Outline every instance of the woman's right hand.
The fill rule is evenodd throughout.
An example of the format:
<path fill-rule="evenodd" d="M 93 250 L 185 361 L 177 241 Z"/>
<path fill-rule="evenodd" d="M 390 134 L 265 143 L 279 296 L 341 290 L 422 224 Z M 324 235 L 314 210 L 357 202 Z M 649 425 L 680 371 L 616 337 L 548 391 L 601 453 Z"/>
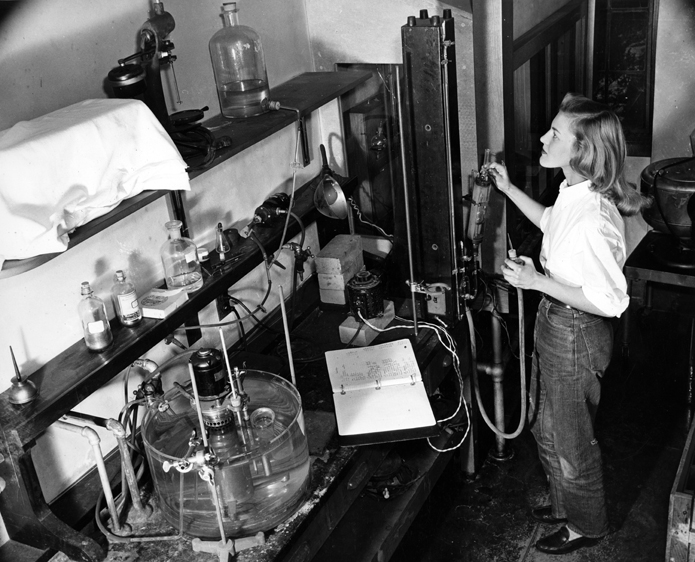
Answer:
<path fill-rule="evenodd" d="M 489 164 L 488 170 L 498 189 L 508 195 L 512 186 L 506 167 L 503 162 L 501 163 L 497 162 L 493 162 Z"/>

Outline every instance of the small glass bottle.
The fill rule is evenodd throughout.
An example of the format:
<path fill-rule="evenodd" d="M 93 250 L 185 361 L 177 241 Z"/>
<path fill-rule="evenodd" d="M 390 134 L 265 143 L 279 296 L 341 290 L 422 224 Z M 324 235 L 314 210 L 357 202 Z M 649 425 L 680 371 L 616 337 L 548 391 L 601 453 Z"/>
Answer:
<path fill-rule="evenodd" d="M 231 251 L 231 246 L 227 237 L 223 229 L 222 223 L 218 223 L 216 231 L 216 250 L 218 253 L 220 262 L 225 262 L 229 255 Z"/>
<path fill-rule="evenodd" d="M 209 47 L 222 115 L 228 118 L 241 118 L 262 114 L 268 110 L 269 94 L 267 74 L 263 51 L 259 35 L 250 27 L 239 24 L 237 2 L 223 3 L 223 15 L 224 27 L 213 35 L 209 43 Z"/>
<path fill-rule="evenodd" d="M 115 283 L 111 290 L 112 298 L 116 314 L 120 322 L 125 326 L 132 326 L 140 322 L 143 316 L 139 305 L 135 288 L 131 282 L 127 281 L 123 270 L 117 270 L 114 279 Z"/>
<path fill-rule="evenodd" d="M 200 265 L 198 261 L 197 248 L 193 241 L 181 236 L 182 221 L 178 220 L 173 220 L 166 223 L 169 239 L 163 245 L 161 249 L 161 257 L 164 269 L 166 286 L 168 290 L 183 289 L 189 292 L 195 291 L 201 288 L 203 284 L 203 279 Z"/>
<path fill-rule="evenodd" d="M 81 295 L 83 297 L 78 306 L 78 311 L 83 328 L 85 342 L 88 348 L 93 351 L 101 351 L 110 346 L 113 341 L 113 337 L 108 319 L 106 308 L 104 302 L 98 297 L 94 295 L 89 282 L 83 282 L 81 285 Z"/>

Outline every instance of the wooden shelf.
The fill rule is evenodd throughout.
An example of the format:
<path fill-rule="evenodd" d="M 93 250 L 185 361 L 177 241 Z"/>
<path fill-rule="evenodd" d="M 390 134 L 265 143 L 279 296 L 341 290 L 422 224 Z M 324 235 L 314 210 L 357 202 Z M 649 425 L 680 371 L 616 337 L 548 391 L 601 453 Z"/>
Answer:
<path fill-rule="evenodd" d="M 0 426 L 5 434 L 13 432 L 22 447 L 29 447 L 35 438 L 63 415 L 130 365 L 136 358 L 141 356 L 191 318 L 195 319 L 198 312 L 221 295 L 263 261 L 261 251 L 251 239 L 245 239 L 234 248 L 234 253 L 241 255 L 240 259 L 225 269 L 217 271 L 206 277 L 202 288 L 190 294 L 187 302 L 163 320 L 144 319 L 134 327 L 125 327 L 115 320 L 111 322 L 114 339 L 114 344 L 101 353 L 90 352 L 81 339 L 28 377 L 40 390 L 34 402 L 22 405 L 15 405 L 9 402 L 10 389 L 0 393 Z M 307 224 L 316 219 L 318 213 L 313 204 L 313 192 L 321 177 L 317 177 L 297 190 L 293 212 Z M 280 242 L 283 224 L 256 229 L 257 236 L 268 252 L 274 252 Z M 290 221 L 287 234 L 287 240 L 299 232 L 299 226 L 296 221 Z"/>
<path fill-rule="evenodd" d="M 237 154 L 249 148 L 322 106 L 337 98 L 371 78 L 371 73 L 363 71 L 340 71 L 338 72 L 307 72 L 271 89 L 271 100 L 280 102 L 282 107 L 292 109 L 283 109 L 248 118 L 231 120 L 218 116 L 205 121 L 203 125 L 211 131 L 216 138 L 227 136 L 231 138 L 231 146 L 217 154 L 210 166 L 204 169 L 189 171 L 189 178 L 194 179 Z M 167 195 L 170 191 L 145 191 L 136 196 L 125 200 L 112 211 L 78 228 L 71 234 L 67 251 L 124 218 L 156 200 Z M 0 271 L 0 279 L 11 277 L 33 269 L 62 254 L 53 253 L 20 260 L 7 260 Z"/>

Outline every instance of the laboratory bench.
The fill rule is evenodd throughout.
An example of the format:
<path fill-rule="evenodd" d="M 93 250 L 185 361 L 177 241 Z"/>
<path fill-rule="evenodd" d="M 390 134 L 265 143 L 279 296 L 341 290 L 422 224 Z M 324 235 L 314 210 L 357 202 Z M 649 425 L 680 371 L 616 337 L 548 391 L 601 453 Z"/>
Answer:
<path fill-rule="evenodd" d="M 293 351 L 297 385 L 304 408 L 309 446 L 313 452 L 311 496 L 295 515 L 268 534 L 266 544 L 237 554 L 237 561 L 309 561 L 323 549 L 335 549 L 330 559 L 341 560 L 341 541 L 351 541 L 358 525 L 363 552 L 359 559 L 384 559 L 384 555 L 393 551 L 444 468 L 456 453 L 471 455 L 472 446 L 468 442 L 454 452 L 438 453 L 422 439 L 366 446 L 343 447 L 337 440 L 330 387 L 323 352 L 345 346 L 339 339 L 338 326 L 347 315 L 347 310 L 321 304 L 315 275 L 300 286 L 290 307 L 295 318 L 293 336 L 310 345 Z M 106 538 L 93 528 L 93 510 L 102 486 L 94 470 L 49 505 L 44 499 L 30 453 L 38 437 L 53 423 L 120 372 L 187 321 L 195 321 L 198 310 L 218 297 L 265 259 L 257 245 L 247 239 L 234 248 L 237 258 L 231 266 L 222 265 L 206 274 L 204 286 L 164 320 L 146 319 L 130 329 L 113 322 L 114 344 L 102 353 L 91 353 L 79 341 L 28 377 L 40 388 L 36 401 L 19 406 L 9 402 L 9 390 L 0 394 L 0 473 L 7 486 L 0 496 L 0 508 L 12 539 L 0 548 L 0 558 L 21 562 L 47 561 L 60 550 L 70 560 L 92 562 L 105 559 Z M 451 357 L 431 330 L 398 329 L 379 335 L 374 343 L 407 337 L 411 340 L 429 394 L 444 385 L 457 389 Z M 278 372 L 289 380 L 286 356 L 281 354 L 283 339 L 280 309 L 266 315 L 264 322 L 272 331 L 258 325 L 229 351 L 249 369 L 272 370 L 263 366 L 270 359 L 280 362 Z M 419 475 L 403 494 L 390 500 L 368 503 L 363 491 L 384 461 L 399 458 Z M 139 557 L 153 560 L 215 560 L 210 553 L 192 553 L 189 539 L 171 542 L 110 544 L 107 555 L 137 551 Z M 316 179 L 296 191 L 294 211 L 307 224 L 316 221 L 321 246 L 347 225 L 321 216 L 312 205 Z M 458 345 L 463 375 L 467 377 L 470 363 L 467 324 L 459 321 L 452 333 Z M 452 447 L 462 439 L 468 420 L 463 414 L 459 426 L 431 439 L 438 449 Z M 282 235 L 282 224 L 258 231 L 260 242 L 268 249 L 276 248 Z M 107 471 L 115 488 L 120 481 L 118 454 L 106 456 Z M 348 178 L 340 178 L 343 189 L 349 192 L 356 182 Z M 436 408 L 455 408 L 455 404 L 443 400 L 432 403 Z M 298 234 L 298 225 L 291 220 L 287 237 Z M 367 525 L 366 513 L 377 519 Z"/>
<path fill-rule="evenodd" d="M 309 498 L 283 523 L 265 534 L 265 544 L 237 552 L 235 560 L 239 562 L 307 562 L 311 560 L 387 560 L 396 548 L 445 468 L 459 449 L 443 453 L 436 452 L 424 439 L 359 446 L 342 446 L 336 430 L 331 387 L 323 354 L 327 350 L 345 348 L 338 334 L 338 324 L 347 317 L 347 311 L 324 309 L 319 301 L 317 280 L 313 276 L 298 290 L 296 328 L 292 329 L 293 350 L 297 387 L 301 395 L 312 466 L 312 479 Z M 250 333 L 245 346 L 239 343 L 229 349 L 231 365 L 242 364 L 251 369 L 273 369 L 286 379 L 290 378 L 281 320 L 277 317 L 267 323 L 273 331 L 262 329 Z M 411 340 L 429 394 L 446 383 L 457 389 L 449 354 L 442 347 L 433 332 L 420 329 L 416 337 L 410 328 L 381 333 L 372 344 L 406 338 Z M 173 562 L 217 560 L 211 553 L 192 553 L 190 540 L 181 540 L 153 543 L 110 544 L 107 562 L 131 558 Z M 412 481 L 393 488 L 393 497 L 376 496 L 370 486 L 382 473 L 400 469 L 403 475 L 410 475 Z M 430 440 L 439 450 L 453 447 L 462 440 L 467 424 L 466 416 L 462 412 L 455 430 L 444 430 Z M 457 407 L 453 397 L 432 403 L 437 418 L 443 417 Z M 464 345 L 460 360 L 465 366 L 469 359 Z M 467 337 L 464 322 L 456 335 Z"/>

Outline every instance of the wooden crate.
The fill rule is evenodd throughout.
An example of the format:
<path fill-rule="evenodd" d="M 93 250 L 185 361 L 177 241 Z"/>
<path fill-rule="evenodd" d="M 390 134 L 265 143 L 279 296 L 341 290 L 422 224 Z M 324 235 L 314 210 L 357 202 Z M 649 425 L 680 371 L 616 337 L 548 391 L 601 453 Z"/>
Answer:
<path fill-rule="evenodd" d="M 695 562 L 695 529 L 693 525 L 693 502 L 695 495 L 695 468 L 694 464 L 695 452 L 695 422 L 690 429 L 670 496 L 669 517 L 666 550 L 666 562 Z"/>

